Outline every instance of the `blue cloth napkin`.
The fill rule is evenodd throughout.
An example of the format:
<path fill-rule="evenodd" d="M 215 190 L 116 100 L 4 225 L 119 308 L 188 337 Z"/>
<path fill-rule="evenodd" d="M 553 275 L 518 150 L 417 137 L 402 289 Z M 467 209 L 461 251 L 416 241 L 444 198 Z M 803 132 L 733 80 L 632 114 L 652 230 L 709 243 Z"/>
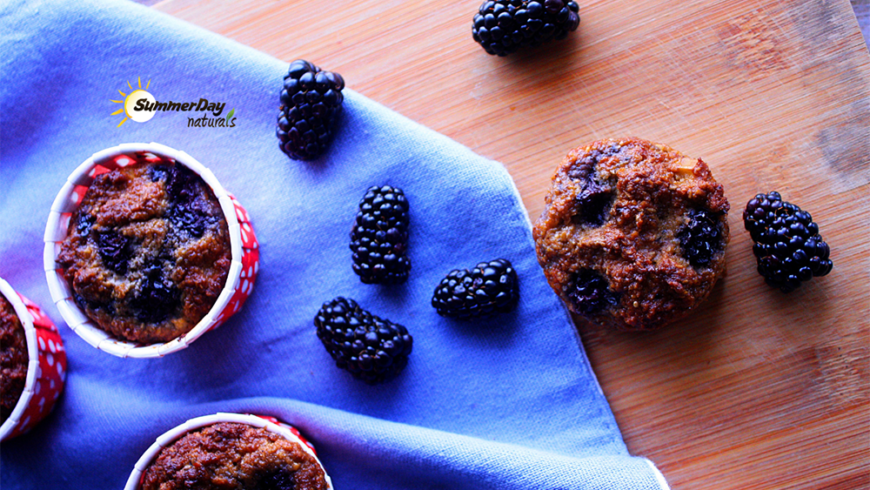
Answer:
<path fill-rule="evenodd" d="M 337 489 L 657 489 L 666 486 L 650 461 L 629 455 L 571 321 L 537 265 L 527 216 L 512 180 L 502 166 L 347 89 L 342 122 L 329 153 L 313 163 L 294 162 L 279 151 L 274 131 L 286 63 L 133 3 L 104 1 L 15 2 L 0 6 L 0 275 L 40 305 L 60 327 L 70 359 L 66 388 L 52 414 L 31 432 L 2 444 L 2 485 L 4 489 L 121 489 L 137 459 L 161 433 L 193 417 L 227 410 L 272 415 L 298 427 L 315 445 Z M 42 267 L 43 230 L 52 201 L 71 171 L 92 153 L 120 143 L 153 141 L 185 151 L 204 163 L 249 211 L 261 245 L 261 269 L 253 294 L 241 312 L 185 350 L 157 360 L 120 359 L 94 349 L 65 326 L 50 297 Z M 369 387 L 335 366 L 316 336 L 312 320 L 321 303 L 340 295 L 355 298 L 364 308 L 406 326 L 416 340 L 407 370 L 389 383 Z M 352 271 L 348 235 L 360 198 L 372 183 L 403 187 L 411 205 L 410 256 L 414 267 L 407 284 L 390 286 L 363 285 Z M 449 270 L 497 258 L 509 258 L 520 275 L 521 301 L 514 312 L 479 321 L 461 322 L 439 317 L 429 303 L 434 287 Z M 145 123 L 122 121 L 117 100 L 140 80 L 157 100 L 226 102 L 223 117 L 234 108 L 235 128 L 188 127 L 188 119 L 204 113 L 161 112 Z"/>

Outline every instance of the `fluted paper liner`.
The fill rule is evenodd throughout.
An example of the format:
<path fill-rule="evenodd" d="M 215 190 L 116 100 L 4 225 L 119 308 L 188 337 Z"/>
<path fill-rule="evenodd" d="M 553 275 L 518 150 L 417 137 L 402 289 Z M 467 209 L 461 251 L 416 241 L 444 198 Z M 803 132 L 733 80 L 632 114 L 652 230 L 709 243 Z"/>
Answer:
<path fill-rule="evenodd" d="M 132 472 L 128 479 L 124 490 L 139 490 L 144 473 L 156 458 L 158 453 L 191 431 L 223 422 L 231 422 L 245 424 L 258 428 L 262 428 L 279 435 L 292 442 L 299 444 L 308 454 L 312 456 L 323 471 L 325 479 L 329 490 L 333 489 L 331 480 L 317 456 L 313 445 L 302 436 L 297 429 L 272 417 L 248 414 L 226 413 L 220 413 L 192 419 L 164 433 L 147 449 L 136 463 Z"/>
<path fill-rule="evenodd" d="M 247 213 L 237 199 L 223 188 L 210 170 L 188 154 L 156 143 L 129 143 L 106 149 L 89 157 L 70 175 L 53 203 L 45 231 L 44 266 L 52 298 L 67 324 L 83 339 L 96 348 L 119 357 L 142 358 L 160 357 L 186 348 L 204 333 L 219 326 L 240 309 L 252 291 L 259 268 L 259 246 Z M 67 233 L 70 218 L 81 202 L 85 193 L 97 175 L 125 166 L 142 162 L 159 161 L 160 157 L 171 159 L 196 173 L 209 186 L 219 202 L 227 223 L 230 237 L 232 260 L 226 284 L 209 312 L 188 333 L 167 342 L 144 345 L 116 338 L 98 327 L 74 301 L 72 290 L 56 260 Z"/>
<path fill-rule="evenodd" d="M 5 440 L 24 433 L 32 428 L 50 412 L 62 392 L 65 380 L 67 365 L 67 358 L 62 339 L 55 325 L 41 310 L 38 306 L 22 295 L 16 292 L 6 281 L 0 278 L 0 293 L 12 306 L 25 332 L 28 355 L 28 367 L 24 390 L 8 419 L 0 427 L 0 440 Z"/>

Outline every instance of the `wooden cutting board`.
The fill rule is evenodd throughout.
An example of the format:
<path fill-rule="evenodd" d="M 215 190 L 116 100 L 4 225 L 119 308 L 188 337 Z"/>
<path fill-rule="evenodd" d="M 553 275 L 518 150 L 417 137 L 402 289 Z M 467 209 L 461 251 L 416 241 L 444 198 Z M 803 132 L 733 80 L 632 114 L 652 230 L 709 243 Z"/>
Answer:
<path fill-rule="evenodd" d="M 692 0 L 598 0 L 581 2 L 581 28 L 566 41 L 506 58 L 491 57 L 471 40 L 471 19 L 479 4 L 477 0 L 314 2 L 204 2 L 164 0 L 153 7 L 288 61 L 302 57 L 343 75 L 351 88 L 506 165 L 516 182 L 533 221 L 540 214 L 552 171 L 569 149 L 600 137 L 633 135 L 665 143 L 708 162 L 733 206 L 729 217 L 733 239 L 727 251 L 728 275 L 696 315 L 658 332 L 638 335 L 606 331 L 576 322 L 631 452 L 655 460 L 674 489 L 870 489 L 870 279 L 867 241 L 870 235 L 870 58 L 848 0 Z M 812 213 L 833 251 L 834 271 L 789 295 L 768 288 L 756 273 L 749 236 L 742 228 L 741 211 L 753 194 L 775 190 Z"/>

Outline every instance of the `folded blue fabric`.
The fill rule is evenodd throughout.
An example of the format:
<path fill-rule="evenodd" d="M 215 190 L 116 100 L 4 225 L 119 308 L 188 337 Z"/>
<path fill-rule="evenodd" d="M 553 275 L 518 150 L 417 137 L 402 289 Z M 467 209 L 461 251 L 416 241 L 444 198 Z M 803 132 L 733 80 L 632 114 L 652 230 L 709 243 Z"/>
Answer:
<path fill-rule="evenodd" d="M 537 266 L 528 219 L 506 169 L 348 89 L 340 127 L 329 153 L 310 164 L 291 160 L 279 151 L 274 132 L 280 87 L 288 64 L 133 3 L 102 1 L 9 2 L 0 9 L 0 217 L 0 275 L 44 308 L 60 327 L 69 354 L 68 384 L 53 413 L 30 433 L 2 443 L 3 489 L 121 489 L 135 462 L 159 434 L 190 418 L 226 410 L 272 415 L 296 426 L 313 442 L 338 489 L 659 489 L 665 484 L 651 462 L 628 454 L 608 405 L 597 384 L 572 323 Z M 71 171 L 93 153 L 120 143 L 153 141 L 185 151 L 211 168 L 219 180 L 248 209 L 261 245 L 261 270 L 253 295 L 240 313 L 184 351 L 152 360 L 119 359 L 92 348 L 65 326 L 51 300 L 42 267 L 42 234 L 52 201 Z M 336 367 L 315 335 L 312 319 L 322 303 L 339 295 L 355 298 L 364 308 L 408 327 L 416 342 L 406 370 L 390 383 L 369 387 Z M 411 205 L 410 256 L 414 267 L 407 284 L 390 286 L 363 285 L 351 270 L 348 233 L 360 198 L 372 183 L 403 187 Z M 521 299 L 516 311 L 479 321 L 461 322 L 439 317 L 429 302 L 436 284 L 449 270 L 496 258 L 509 258 L 520 275 Z M 109 101 L 139 84 L 161 101 L 219 101 L 235 111 L 235 128 L 188 127 L 188 119 L 204 113 L 161 112 L 145 124 L 129 121 L 117 128 L 124 115 L 109 115 L 121 106 Z"/>

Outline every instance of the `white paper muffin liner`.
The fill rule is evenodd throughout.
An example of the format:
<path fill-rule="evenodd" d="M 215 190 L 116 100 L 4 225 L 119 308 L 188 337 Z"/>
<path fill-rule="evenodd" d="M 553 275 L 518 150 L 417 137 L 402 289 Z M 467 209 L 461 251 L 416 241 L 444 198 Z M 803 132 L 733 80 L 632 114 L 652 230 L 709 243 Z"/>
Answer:
<path fill-rule="evenodd" d="M 324 472 L 324 476 L 329 490 L 333 489 L 331 480 L 316 454 L 312 445 L 300 435 L 296 429 L 273 418 L 249 414 L 222 413 L 194 418 L 162 434 L 143 454 L 135 464 L 132 472 L 126 483 L 125 490 L 138 490 L 144 473 L 156 458 L 158 454 L 163 448 L 167 447 L 191 431 L 222 422 L 231 422 L 244 424 L 259 428 L 265 428 L 270 432 L 280 435 L 291 442 L 299 444 L 307 453 L 313 457 Z"/>
<path fill-rule="evenodd" d="M 94 154 L 73 171 L 52 204 L 44 236 L 44 267 L 52 298 L 64 319 L 73 331 L 87 342 L 98 349 L 122 358 L 150 358 L 159 357 L 185 349 L 204 333 L 217 327 L 238 310 L 250 294 L 259 268 L 259 246 L 246 211 L 236 199 L 224 189 L 210 170 L 188 154 L 157 143 L 129 143 L 106 149 Z M 145 345 L 116 338 L 98 327 L 74 301 L 72 290 L 56 261 L 61 249 L 61 243 L 66 238 L 70 219 L 100 169 L 110 170 L 136 163 L 142 158 L 156 160 L 156 156 L 174 160 L 199 175 L 210 188 L 218 200 L 228 225 L 232 260 L 226 284 L 209 312 L 187 333 L 170 341 Z"/>

